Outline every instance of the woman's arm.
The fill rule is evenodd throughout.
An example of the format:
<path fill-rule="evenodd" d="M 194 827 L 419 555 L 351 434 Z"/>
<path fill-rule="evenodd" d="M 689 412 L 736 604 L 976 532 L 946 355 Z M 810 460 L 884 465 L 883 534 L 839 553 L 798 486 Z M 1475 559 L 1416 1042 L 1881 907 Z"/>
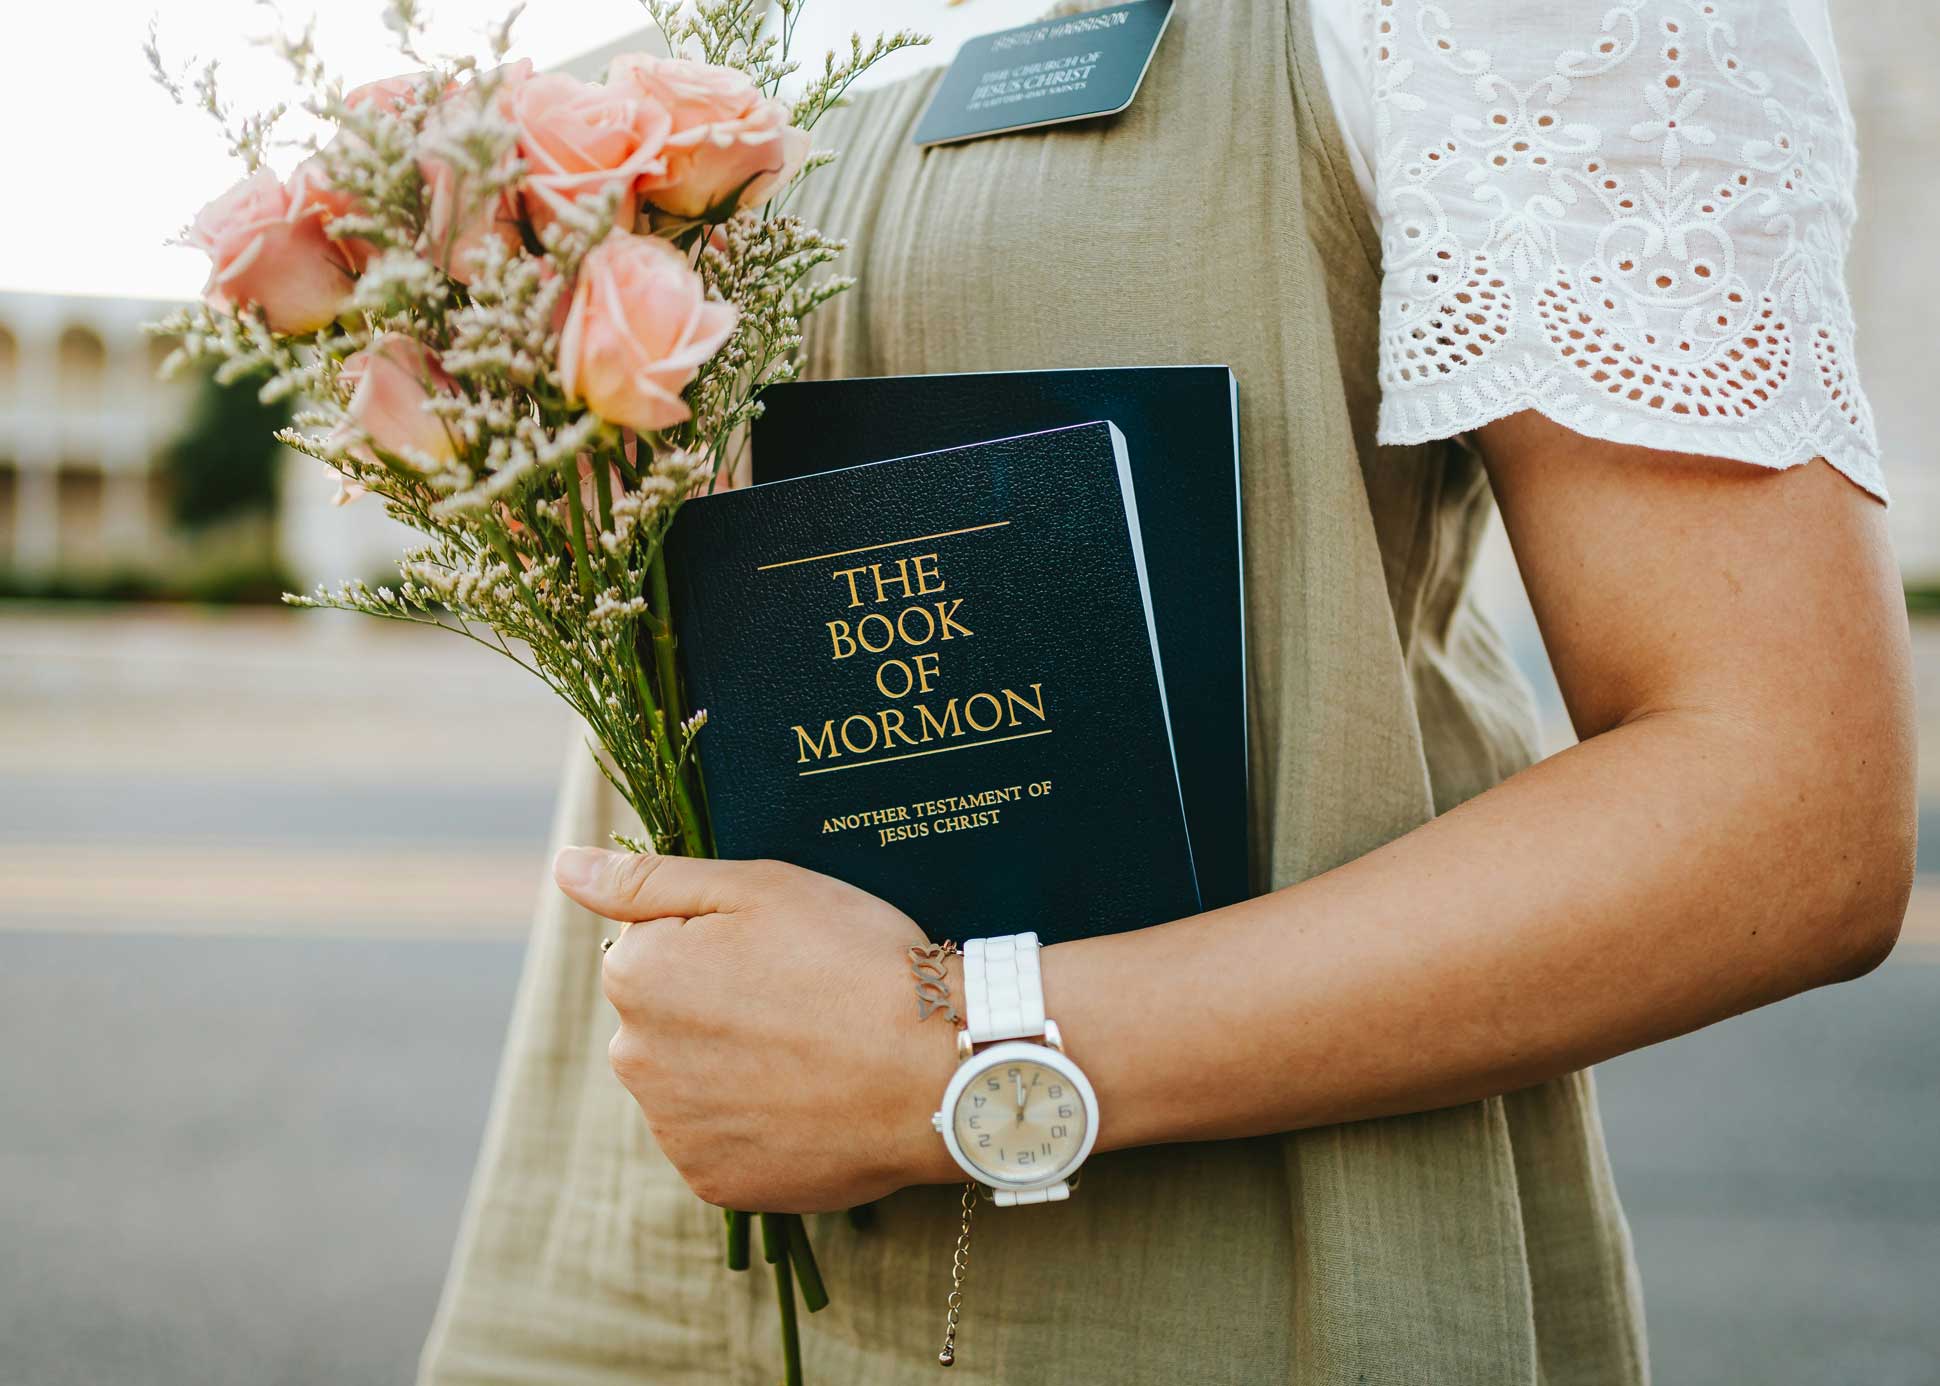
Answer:
<path fill-rule="evenodd" d="M 1513 1090 L 1874 967 L 1893 946 L 1912 877 L 1914 748 L 1904 606 L 1879 506 L 1822 463 L 1781 473 L 1588 441 L 1530 413 L 1490 425 L 1481 438 L 1490 473 L 1580 743 L 1359 860 L 1271 896 L 1163 928 L 1064 945 L 1046 955 L 1046 990 L 1101 1093 L 1101 1140 L 1118 1145 L 1293 1128 L 1433 1108 Z M 1171 1015 L 1164 1038 L 1138 1042 L 1149 1016 Z"/>
<path fill-rule="evenodd" d="M 1101 1148 L 1262 1133 L 1443 1106 L 1515 1089 L 1822 984 L 1857 977 L 1885 958 L 1897 934 L 1912 875 L 1914 750 L 1904 608 L 1879 506 L 1821 463 L 1780 472 L 1587 440 L 1530 413 L 1493 423 L 1481 436 L 1495 489 L 1581 743 L 1355 862 L 1262 898 L 1160 927 L 1055 946 L 1044 953 L 1046 1003 L 1099 1092 Z M 897 950 L 916 930 L 888 905 L 825 878 L 768 864 L 691 863 L 600 855 L 561 860 L 560 884 L 585 905 L 617 918 L 676 917 L 630 933 L 608 958 L 608 991 L 623 1017 L 613 1056 L 669 1155 L 702 1195 L 729 1205 L 784 1209 L 836 1206 L 909 1183 L 961 1178 L 926 1122 L 952 1065 L 942 1025 L 919 1026 Z"/>

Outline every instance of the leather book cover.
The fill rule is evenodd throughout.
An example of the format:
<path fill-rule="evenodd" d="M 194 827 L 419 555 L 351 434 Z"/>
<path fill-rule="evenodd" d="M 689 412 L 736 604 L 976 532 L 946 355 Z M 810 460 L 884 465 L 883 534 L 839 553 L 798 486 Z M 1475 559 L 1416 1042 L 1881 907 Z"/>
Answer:
<path fill-rule="evenodd" d="M 696 499 L 680 509 L 668 540 L 670 580 L 690 703 L 709 714 L 696 742 L 718 853 L 729 858 L 776 857 L 847 880 L 898 905 L 938 940 L 1037 930 L 1046 943 L 1149 925 L 1198 912 L 1200 900 L 1175 763 L 1132 477 L 1122 435 L 1108 422 L 1094 422 L 829 471 Z"/>
<path fill-rule="evenodd" d="M 1236 383 L 1225 365 L 1014 371 L 793 382 L 769 387 L 752 434 L 754 480 L 775 480 L 883 458 L 956 446 L 1008 433 L 1056 428 L 1109 418 L 1126 436 L 1137 497 L 1148 522 L 1147 560 L 1184 803 L 1205 907 L 1216 908 L 1249 897 L 1247 700 Z"/>

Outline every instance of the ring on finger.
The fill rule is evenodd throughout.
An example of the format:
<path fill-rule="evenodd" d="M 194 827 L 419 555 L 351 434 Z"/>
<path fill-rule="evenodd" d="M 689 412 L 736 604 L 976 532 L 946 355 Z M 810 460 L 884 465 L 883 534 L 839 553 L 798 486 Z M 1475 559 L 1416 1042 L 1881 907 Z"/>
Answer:
<path fill-rule="evenodd" d="M 604 938 L 601 943 L 601 950 L 603 954 L 610 951 L 617 942 L 624 937 L 626 931 L 632 927 L 635 921 L 626 921 L 621 924 L 620 932 L 617 936 Z"/>

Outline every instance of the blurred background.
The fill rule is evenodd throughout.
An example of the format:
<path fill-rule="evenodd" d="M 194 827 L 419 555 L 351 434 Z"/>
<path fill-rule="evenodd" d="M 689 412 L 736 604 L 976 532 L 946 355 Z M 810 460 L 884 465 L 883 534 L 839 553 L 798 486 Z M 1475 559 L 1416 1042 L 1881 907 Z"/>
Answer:
<path fill-rule="evenodd" d="M 0 220 L 0 1384 L 357 1385 L 408 1381 L 437 1293 L 478 1141 L 543 863 L 554 778 L 572 740 L 567 717 L 535 683 L 471 645 L 335 613 L 289 613 L 273 598 L 321 579 L 382 575 L 400 536 L 371 505 L 332 510 L 333 480 L 267 439 L 276 412 L 194 375 L 156 380 L 167 347 L 140 327 L 200 288 L 201 258 L 163 240 L 235 174 L 203 118 L 172 108 L 144 77 L 145 5 L 107 4 L 8 13 L 4 128 L 15 131 L 13 215 Z M 1915 0 L 1861 6 L 1833 2 L 1864 162 L 1852 273 L 1863 370 L 1887 453 L 1894 529 L 1912 611 L 1923 726 L 1921 879 L 1898 954 L 1858 987 L 1818 992 L 1600 1069 L 1608 1140 L 1644 1267 L 1658 1380 L 1671 1383 L 1936 1383 L 1940 1372 L 1940 573 L 1940 394 L 1930 385 L 1932 311 L 1905 283 L 1940 219 L 1940 16 Z M 281 96 L 281 73 L 238 35 L 268 13 L 233 3 L 166 11 L 164 51 L 232 59 L 231 98 L 251 110 Z M 637 40 L 644 16 L 630 0 L 574 0 L 527 16 L 520 50 L 545 66 Z M 1545 704 L 1552 745 L 1569 737 L 1513 565 L 1498 537 L 1487 563 L 1486 588 Z M 318 46 L 353 81 L 395 70 L 372 4 L 323 13 Z M 470 48 L 499 6 L 446 0 L 436 32 Z M 865 29 L 905 20 L 892 0 L 823 0 Z M 941 15 L 944 30 L 980 28 L 973 4 Z"/>

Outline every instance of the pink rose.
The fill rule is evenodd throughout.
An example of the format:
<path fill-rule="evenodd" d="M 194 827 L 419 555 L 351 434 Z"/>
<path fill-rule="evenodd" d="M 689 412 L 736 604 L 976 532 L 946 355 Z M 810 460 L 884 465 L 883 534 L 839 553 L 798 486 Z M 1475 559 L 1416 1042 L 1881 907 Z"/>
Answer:
<path fill-rule="evenodd" d="M 517 197 L 510 189 L 489 196 L 435 147 L 440 140 L 459 137 L 478 108 L 480 83 L 490 84 L 492 108 L 509 121 L 516 91 L 533 76 L 531 61 L 521 60 L 480 75 L 473 82 L 448 94 L 426 119 L 420 144 L 419 169 L 425 183 L 427 207 L 423 254 L 460 282 L 469 282 L 476 252 L 490 240 L 497 240 L 511 251 L 522 245 Z M 508 146 L 502 156 L 501 168 L 516 158 L 516 148 Z"/>
<path fill-rule="evenodd" d="M 683 59 L 662 59 L 646 54 L 625 54 L 609 65 L 608 86 L 623 86 L 661 104 L 672 116 L 673 130 L 664 147 L 665 171 L 642 178 L 641 189 L 655 206 L 681 217 L 698 217 L 732 200 L 735 207 L 749 206 L 766 199 L 798 171 L 809 150 L 809 135 L 787 124 L 787 107 L 764 96 L 747 76 L 737 70 Z"/>
<path fill-rule="evenodd" d="M 366 461 L 376 462 L 372 447 L 407 462 L 438 463 L 455 456 L 455 443 L 445 421 L 424 407 L 436 397 L 455 393 L 455 386 L 433 353 L 415 339 L 387 332 L 343 361 L 341 379 L 351 390 L 346 406 L 347 418 L 334 435 L 335 442 L 348 445 Z M 347 481 L 339 504 L 355 497 L 362 489 Z"/>
<path fill-rule="evenodd" d="M 428 71 L 419 71 L 381 79 L 363 84 L 351 90 L 345 97 L 345 105 L 354 111 L 369 106 L 384 113 L 394 114 L 411 105 L 415 105 L 434 75 Z"/>
<path fill-rule="evenodd" d="M 288 181 L 292 197 L 306 210 L 320 210 L 326 226 L 338 217 L 361 214 L 364 208 L 356 197 L 335 187 L 327 174 L 327 151 L 310 157 L 298 165 Z M 417 72 L 378 80 L 355 88 L 345 96 L 345 106 L 354 111 L 368 107 L 387 114 L 395 114 L 418 102 L 432 76 L 429 72 Z M 355 273 L 361 274 L 377 249 L 369 242 L 352 236 L 333 237 Z M 359 136 L 344 129 L 330 140 L 330 150 L 360 144 Z"/>
<path fill-rule="evenodd" d="M 614 232 L 586 257 L 579 272 L 559 346 L 561 378 L 570 399 L 581 400 L 602 419 L 642 431 L 658 430 L 686 420 L 692 413 L 680 396 L 705 362 L 729 339 L 737 318 L 731 304 L 707 299 L 701 277 L 672 245 L 657 238 Z"/>
<path fill-rule="evenodd" d="M 787 109 L 781 102 L 765 98 L 749 115 L 734 121 L 711 124 L 669 138 L 666 149 L 667 171 L 660 179 L 643 182 L 643 190 L 654 205 L 679 216 L 698 217 L 731 201 L 735 209 L 762 203 L 795 176 L 809 152 L 810 136 L 786 123 Z"/>
<path fill-rule="evenodd" d="M 318 215 L 326 228 L 339 217 L 360 214 L 363 209 L 357 198 L 336 188 L 329 179 L 322 154 L 311 156 L 297 165 L 288 182 L 290 197 L 301 213 Z M 361 274 L 375 253 L 376 246 L 358 237 L 338 236 L 330 238 L 343 256 L 353 274 Z M 341 134 L 332 141 L 332 145 L 348 137 Z"/>
<path fill-rule="evenodd" d="M 212 268 L 202 296 L 211 307 L 230 314 L 247 305 L 259 308 L 272 331 L 294 335 L 317 330 L 335 320 L 351 288 L 352 272 L 346 254 L 325 235 L 321 210 L 306 198 L 298 200 L 269 170 L 259 170 L 201 209 L 186 239 L 209 256 Z"/>
<path fill-rule="evenodd" d="M 512 96 L 511 117 L 519 126 L 519 149 L 529 168 L 524 185 L 525 206 L 536 227 L 541 227 L 579 198 L 595 195 L 617 184 L 630 197 L 640 179 L 661 174 L 666 167 L 660 153 L 673 125 L 663 105 L 628 89 L 587 84 L 565 74 L 552 73 L 521 83 Z M 635 206 L 627 202 L 619 214 L 620 225 L 632 225 Z"/>
<path fill-rule="evenodd" d="M 746 74 L 738 69 L 686 59 L 666 58 L 643 52 L 617 55 L 609 64 L 606 79 L 608 88 L 622 88 L 655 101 L 669 112 L 674 133 L 713 123 L 736 120 L 748 115 L 762 99 L 761 92 Z"/>

